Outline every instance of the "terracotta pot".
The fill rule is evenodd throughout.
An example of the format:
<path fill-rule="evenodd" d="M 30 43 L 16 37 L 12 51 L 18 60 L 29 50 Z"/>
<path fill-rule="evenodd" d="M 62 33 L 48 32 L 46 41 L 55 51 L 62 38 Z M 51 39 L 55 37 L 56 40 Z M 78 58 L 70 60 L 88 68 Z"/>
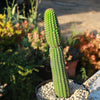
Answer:
<path fill-rule="evenodd" d="M 65 67 L 66 71 L 70 77 L 74 77 L 76 74 L 76 70 L 78 62 L 78 60 L 75 61 L 67 62 L 66 69 Z"/>

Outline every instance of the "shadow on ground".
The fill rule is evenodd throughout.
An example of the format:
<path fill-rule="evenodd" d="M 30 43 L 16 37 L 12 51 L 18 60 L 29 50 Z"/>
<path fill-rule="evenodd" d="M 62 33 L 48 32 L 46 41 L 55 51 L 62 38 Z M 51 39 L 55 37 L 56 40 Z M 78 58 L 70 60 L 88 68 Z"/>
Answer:
<path fill-rule="evenodd" d="M 100 11 L 100 0 L 41 0 L 41 3 L 39 5 L 39 10 L 38 8 L 39 14 L 40 12 L 43 18 L 44 11 L 48 8 L 53 8 L 56 12 L 58 16 L 69 14 L 82 13 L 92 11 L 98 11 L 96 12 Z"/>
<path fill-rule="evenodd" d="M 84 32 L 87 28 L 90 31 L 94 31 L 94 30 L 98 32 L 99 29 L 100 31 L 100 11 L 99 13 L 100 9 L 100 0 L 42 0 L 40 4 L 39 3 L 39 7 L 38 11 L 41 15 L 39 21 L 39 25 L 41 29 L 44 29 L 44 24 L 43 19 L 44 21 L 43 15 L 44 17 L 44 11 L 48 8 L 53 8 L 55 11 L 57 15 L 59 24 L 60 26 L 61 32 L 63 36 L 71 36 L 73 29 L 72 31 L 72 26 L 74 25 L 77 31 L 82 32 Z"/>

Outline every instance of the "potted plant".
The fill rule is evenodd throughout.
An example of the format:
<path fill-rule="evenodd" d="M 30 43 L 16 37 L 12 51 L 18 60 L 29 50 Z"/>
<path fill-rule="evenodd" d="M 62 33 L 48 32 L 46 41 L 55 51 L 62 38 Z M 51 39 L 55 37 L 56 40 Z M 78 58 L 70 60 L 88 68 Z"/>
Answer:
<path fill-rule="evenodd" d="M 48 8 L 45 12 L 44 20 L 45 24 L 45 28 L 47 43 L 49 44 L 50 48 L 49 50 L 50 54 L 50 61 L 51 65 L 52 75 L 53 83 L 52 81 L 48 81 L 45 83 L 40 84 L 36 89 L 36 93 L 37 97 L 38 100 L 57 100 L 55 99 L 64 100 L 70 100 L 68 99 L 74 100 L 72 99 L 77 100 L 84 100 L 82 99 L 86 100 L 88 97 L 89 93 L 86 88 L 85 89 L 82 85 L 78 85 L 72 81 L 69 81 L 67 76 L 66 78 L 65 69 L 65 65 L 62 49 L 60 43 L 60 32 L 58 23 L 56 15 L 53 9 L 51 7 L 49 10 Z"/>
<path fill-rule="evenodd" d="M 66 44 L 68 45 L 64 46 L 63 52 L 64 54 L 65 62 L 66 68 L 65 66 L 66 71 L 70 77 L 75 77 L 76 75 L 76 71 L 78 63 L 82 55 L 81 54 L 80 49 L 75 47 L 75 45 L 76 45 L 78 41 L 77 38 L 73 38 L 78 34 L 79 34 L 76 30 L 74 26 L 72 27 L 73 29 L 72 36 L 67 38 L 66 40 L 67 40 Z"/>
<path fill-rule="evenodd" d="M 63 51 L 65 60 L 65 62 L 66 68 L 65 66 L 66 71 L 70 77 L 74 77 L 76 74 L 76 70 L 78 62 L 81 56 L 80 50 L 79 49 L 68 46 L 66 46 Z"/>

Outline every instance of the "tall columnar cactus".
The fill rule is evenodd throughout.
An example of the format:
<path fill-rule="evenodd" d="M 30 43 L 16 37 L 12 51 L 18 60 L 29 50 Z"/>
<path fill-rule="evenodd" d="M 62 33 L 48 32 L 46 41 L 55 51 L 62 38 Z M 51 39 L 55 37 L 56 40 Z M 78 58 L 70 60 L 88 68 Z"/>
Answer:
<path fill-rule="evenodd" d="M 59 97 L 68 97 L 70 96 L 69 89 L 69 85 L 67 77 L 66 79 L 65 70 L 65 66 L 64 59 L 61 46 L 60 45 L 60 32 L 58 23 L 56 15 L 53 9 L 51 8 L 50 8 L 45 11 L 44 20 L 45 26 L 46 38 L 48 43 L 50 47 L 50 58 L 51 64 L 52 74 L 54 86 L 56 94 Z"/>

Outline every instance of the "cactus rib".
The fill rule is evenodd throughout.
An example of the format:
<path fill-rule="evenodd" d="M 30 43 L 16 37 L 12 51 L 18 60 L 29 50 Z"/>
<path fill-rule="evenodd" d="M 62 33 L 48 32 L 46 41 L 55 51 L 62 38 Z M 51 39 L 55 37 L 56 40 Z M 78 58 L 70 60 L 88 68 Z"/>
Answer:
<path fill-rule="evenodd" d="M 60 45 L 60 35 L 59 28 L 57 20 L 56 16 L 55 18 L 56 15 L 52 9 L 48 9 L 47 11 L 46 9 L 45 16 L 46 16 L 44 20 L 45 26 L 45 30 L 47 34 L 46 35 L 48 44 L 53 47 L 57 47 L 57 45 Z M 49 34 L 50 31 L 51 34 Z M 53 13 L 48 13 L 51 12 Z M 48 27 L 50 28 L 47 28 Z"/>

